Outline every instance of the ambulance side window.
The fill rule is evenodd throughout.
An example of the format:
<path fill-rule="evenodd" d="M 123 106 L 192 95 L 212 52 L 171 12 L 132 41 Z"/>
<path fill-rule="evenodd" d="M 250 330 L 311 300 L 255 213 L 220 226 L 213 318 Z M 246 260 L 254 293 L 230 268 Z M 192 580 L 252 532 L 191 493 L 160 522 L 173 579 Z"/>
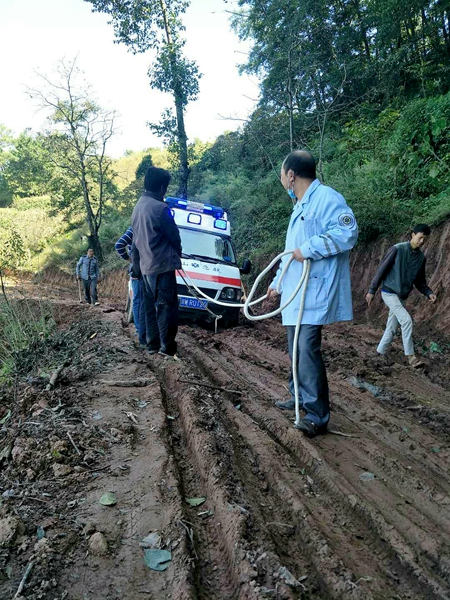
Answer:
<path fill-rule="evenodd" d="M 226 239 L 223 246 L 223 259 L 231 262 L 232 261 L 233 251 L 230 242 Z"/>

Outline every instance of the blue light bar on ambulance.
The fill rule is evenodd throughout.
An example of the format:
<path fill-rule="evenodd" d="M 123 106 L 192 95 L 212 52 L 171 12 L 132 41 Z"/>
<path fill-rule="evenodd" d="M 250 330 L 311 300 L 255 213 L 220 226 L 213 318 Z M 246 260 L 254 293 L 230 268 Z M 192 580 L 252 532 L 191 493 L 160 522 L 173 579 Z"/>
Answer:
<path fill-rule="evenodd" d="M 227 221 L 223 219 L 216 219 L 214 222 L 214 227 L 221 230 L 226 230 L 227 228 Z"/>
<path fill-rule="evenodd" d="M 197 202 L 171 197 L 167 197 L 165 201 L 172 209 L 176 208 L 206 214 L 212 215 L 216 219 L 220 219 L 224 216 L 224 212 L 225 212 L 223 208 L 207 204 L 204 204 Z"/>

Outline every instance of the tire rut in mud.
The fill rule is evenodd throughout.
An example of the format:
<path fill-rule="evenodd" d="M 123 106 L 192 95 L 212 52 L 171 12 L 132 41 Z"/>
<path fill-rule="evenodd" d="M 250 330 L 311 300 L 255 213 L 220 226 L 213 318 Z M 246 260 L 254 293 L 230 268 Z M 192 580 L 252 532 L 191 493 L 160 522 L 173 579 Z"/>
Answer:
<path fill-rule="evenodd" d="M 449 530 L 448 510 L 446 510 L 448 476 L 440 465 L 434 465 L 435 472 L 419 490 L 417 485 L 426 473 L 427 460 L 406 463 L 406 457 L 398 456 L 395 446 L 391 447 L 389 438 L 381 440 L 387 459 L 376 462 L 376 449 L 381 443 L 367 425 L 356 441 L 329 436 L 311 443 L 291 428 L 287 419 L 271 406 L 275 387 L 280 388 L 282 382 L 274 373 L 283 373 L 284 365 L 275 364 L 269 369 L 265 368 L 270 348 L 259 348 L 260 354 L 254 361 L 248 359 L 251 352 L 236 352 L 236 339 L 240 337 L 236 331 L 212 342 L 202 334 L 180 336 L 182 351 L 196 367 L 194 374 L 197 379 L 201 373 L 207 382 L 234 388 L 239 387 L 244 393 L 241 412 L 237 411 L 232 401 L 219 391 L 222 423 L 233 439 L 239 439 L 240 460 L 233 463 L 233 473 L 240 479 L 245 478 L 244 465 L 258 464 L 258 480 L 265 480 L 278 512 L 286 524 L 294 524 L 298 556 L 310 556 L 309 573 L 315 572 L 316 582 L 313 589 L 324 597 L 357 597 L 446 598 L 449 578 L 445 538 Z M 360 427 L 350 418 L 340 419 L 339 412 L 347 412 L 347 406 L 336 401 L 337 409 L 333 420 L 341 427 Z M 360 482 L 361 464 L 379 474 L 374 482 L 366 484 Z M 395 460 L 401 467 L 401 485 L 395 481 Z M 253 519 L 255 524 L 262 517 L 263 527 L 268 521 L 260 509 Z M 277 551 L 279 535 L 269 535 Z M 393 461 L 387 478 L 385 471 L 389 460 Z M 257 495 L 266 492 L 256 482 Z M 290 540 L 290 557 L 297 556 Z M 286 563 L 295 571 L 296 559 Z M 341 466 L 334 460 L 341 453 Z M 256 484 L 252 480 L 247 488 L 252 490 Z M 251 338 L 247 344 L 254 346 L 255 340 Z M 397 597 L 392 591 L 392 585 L 396 588 Z M 239 353 L 244 354 L 245 360 L 238 357 Z"/>

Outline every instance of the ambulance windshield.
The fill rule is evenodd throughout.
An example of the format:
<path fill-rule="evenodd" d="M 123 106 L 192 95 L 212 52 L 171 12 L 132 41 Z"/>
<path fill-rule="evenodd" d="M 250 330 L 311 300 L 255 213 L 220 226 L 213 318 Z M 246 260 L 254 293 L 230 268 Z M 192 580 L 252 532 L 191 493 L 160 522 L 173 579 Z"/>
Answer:
<path fill-rule="evenodd" d="M 200 259 L 204 258 L 213 261 L 219 261 L 228 264 L 236 264 L 236 257 L 230 240 L 225 237 L 202 231 L 196 231 L 179 227 L 183 255 L 188 255 L 194 258 Z"/>

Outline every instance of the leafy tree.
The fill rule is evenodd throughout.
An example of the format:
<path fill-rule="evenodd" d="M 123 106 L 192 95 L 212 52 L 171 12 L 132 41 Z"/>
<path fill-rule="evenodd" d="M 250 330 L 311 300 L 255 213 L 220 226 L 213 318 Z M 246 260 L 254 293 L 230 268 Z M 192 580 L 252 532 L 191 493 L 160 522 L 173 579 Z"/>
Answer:
<path fill-rule="evenodd" d="M 12 148 L 8 154 L 4 170 L 4 176 L 7 182 L 9 189 L 15 197 L 31 197 L 45 195 L 50 189 L 49 183 L 53 173 L 54 167 L 50 161 L 46 149 L 46 143 L 45 136 L 41 135 L 33 135 L 28 129 L 18 136 L 12 143 Z"/>
<path fill-rule="evenodd" d="M 199 90 L 198 82 L 201 75 L 195 62 L 187 59 L 183 53 L 184 41 L 180 35 L 183 28 L 181 17 L 190 3 L 186 0 L 85 0 L 91 3 L 96 11 L 110 15 L 117 39 L 128 46 L 134 53 L 143 52 L 151 48 L 157 51 L 156 63 L 149 69 L 150 84 L 153 89 L 172 94 L 175 106 L 175 115 L 171 109 L 164 110 L 159 124 L 149 124 L 150 128 L 170 145 L 175 148 L 179 158 L 179 170 L 178 195 L 187 196 L 188 179 L 190 171 L 186 131 L 184 121 L 184 115 L 187 104 L 197 98 Z"/>
<path fill-rule="evenodd" d="M 137 167 L 135 175 L 136 175 L 136 179 L 143 180 L 143 179 L 148 168 L 149 168 L 154 165 L 153 164 L 151 154 L 146 154 L 142 159 Z"/>
<path fill-rule="evenodd" d="M 8 149 L 12 141 L 12 132 L 3 125 L 0 124 L 0 206 L 6 206 L 12 201 L 12 194 L 7 182 L 4 171 L 7 164 L 8 153 Z"/>
<path fill-rule="evenodd" d="M 23 240 L 13 223 L 9 220 L 4 218 L 0 218 L 0 229 L 2 232 L 2 243 L 0 246 L 0 272 L 4 269 L 15 269 L 22 265 L 26 257 L 26 254 Z"/>
<path fill-rule="evenodd" d="M 48 119 L 49 129 L 45 138 L 45 144 L 51 163 L 56 167 L 52 183 L 55 189 L 59 189 L 59 203 L 61 208 L 70 211 L 78 210 L 83 206 L 84 214 L 89 230 L 89 243 L 93 248 L 98 258 L 102 260 L 102 250 L 99 237 L 106 201 L 114 196 L 112 162 L 106 153 L 107 144 L 114 133 L 115 112 L 106 112 L 92 98 L 92 92 L 88 86 L 77 84 L 82 74 L 73 62 L 60 62 L 54 82 L 43 76 L 43 89 L 29 89 L 30 94 L 36 99 L 42 107 L 50 112 Z"/>

